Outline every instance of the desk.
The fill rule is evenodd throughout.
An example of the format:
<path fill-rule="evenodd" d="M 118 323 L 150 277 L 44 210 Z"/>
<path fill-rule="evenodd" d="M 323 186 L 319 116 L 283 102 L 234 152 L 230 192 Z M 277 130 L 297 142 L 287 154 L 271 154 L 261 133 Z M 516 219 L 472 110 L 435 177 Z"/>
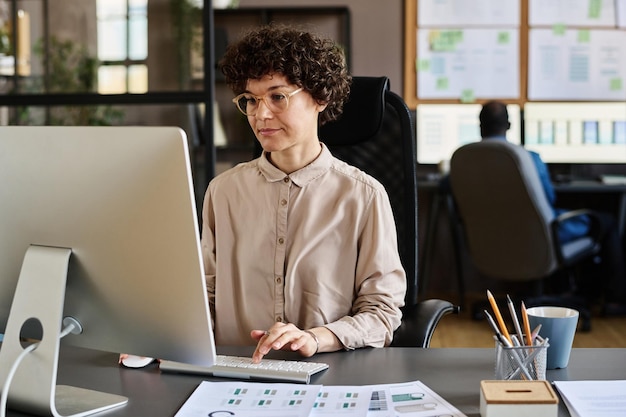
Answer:
<path fill-rule="evenodd" d="M 431 202 L 426 223 L 426 233 L 422 253 L 419 264 L 420 269 L 419 276 L 420 292 L 426 291 L 431 272 L 433 257 L 433 252 L 438 234 L 437 228 L 440 214 L 446 213 L 449 218 L 449 222 L 457 274 L 457 282 L 461 306 L 464 306 L 466 286 L 465 273 L 463 269 L 462 256 L 463 245 L 462 238 L 462 233 L 455 215 L 452 198 L 449 189 L 441 186 L 440 180 L 429 180 L 418 182 L 418 189 L 430 193 Z M 569 182 L 554 184 L 554 190 L 557 195 L 568 195 L 579 194 L 587 196 L 596 196 L 600 194 L 608 194 L 615 195 L 618 200 L 615 216 L 618 224 L 619 234 L 623 239 L 626 227 L 626 185 L 607 185 L 597 181 L 574 180 Z M 573 209 L 577 207 L 567 207 Z"/>
<path fill-rule="evenodd" d="M 492 379 L 494 371 L 494 349 L 410 348 L 382 348 L 320 354 L 313 359 L 329 363 L 330 368 L 314 378 L 312 384 L 337 385 L 364 385 L 386 383 L 395 383 L 420 380 L 448 401 L 470 417 L 479 417 L 479 382 L 484 379 Z M 62 346 L 60 361 L 58 383 L 73 385 L 129 396 L 129 404 L 102 414 L 108 417 L 173 416 L 201 381 L 211 379 L 197 376 L 174 374 L 161 374 L 155 364 L 143 369 L 125 369 L 118 366 L 116 354 Z M 568 369 L 548 371 L 548 380 L 589 379 L 626 379 L 626 349 L 573 349 Z M 240 355 L 252 354 L 252 348 L 240 348 L 220 349 L 221 353 Z M 559 416 L 564 417 L 570 415 L 561 402 Z M 24 416 L 20 413 L 9 412 L 9 416 Z M 277 353 L 283 357 L 289 354 Z"/>
<path fill-rule="evenodd" d="M 619 235 L 623 238 L 626 225 L 626 185 L 607 185 L 597 181 L 592 181 L 574 180 L 569 182 L 554 184 L 554 189 L 557 194 L 584 194 L 588 195 L 601 194 L 616 194 L 618 197 L 618 204 L 616 218 L 618 225 Z"/>

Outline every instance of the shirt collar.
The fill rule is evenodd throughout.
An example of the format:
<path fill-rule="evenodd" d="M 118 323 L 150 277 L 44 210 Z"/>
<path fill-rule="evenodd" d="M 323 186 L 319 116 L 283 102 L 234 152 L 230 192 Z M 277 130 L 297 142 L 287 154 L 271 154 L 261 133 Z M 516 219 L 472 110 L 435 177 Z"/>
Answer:
<path fill-rule="evenodd" d="M 282 181 L 287 176 L 291 181 L 300 187 L 302 187 L 319 177 L 329 170 L 332 165 L 333 158 L 331 153 L 325 145 L 321 142 L 322 150 L 316 159 L 306 166 L 290 174 L 286 174 L 269 162 L 265 151 L 259 159 L 258 166 L 261 174 L 265 177 L 268 182 Z"/>
<path fill-rule="evenodd" d="M 506 136 L 500 135 L 496 135 L 498 136 L 492 136 L 483 138 L 483 140 L 502 140 L 506 141 L 507 140 Z"/>

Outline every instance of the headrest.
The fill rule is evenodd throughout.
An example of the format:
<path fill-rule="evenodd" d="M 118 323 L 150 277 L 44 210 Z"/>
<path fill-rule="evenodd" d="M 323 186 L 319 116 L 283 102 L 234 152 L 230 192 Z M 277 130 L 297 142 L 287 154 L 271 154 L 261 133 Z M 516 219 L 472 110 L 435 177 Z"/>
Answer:
<path fill-rule="evenodd" d="M 366 141 L 378 133 L 382 126 L 385 107 L 385 94 L 389 89 L 389 79 L 385 77 L 353 77 L 350 95 L 344 106 L 343 112 L 338 120 L 327 123 L 320 127 L 319 136 L 321 141 L 331 145 L 337 140 L 341 140 L 341 144 L 348 145 Z"/>

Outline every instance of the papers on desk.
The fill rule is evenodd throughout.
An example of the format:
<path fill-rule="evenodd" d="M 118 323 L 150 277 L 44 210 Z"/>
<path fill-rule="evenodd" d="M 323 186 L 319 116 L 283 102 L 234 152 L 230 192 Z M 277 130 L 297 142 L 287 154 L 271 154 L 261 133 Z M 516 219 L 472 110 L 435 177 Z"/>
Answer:
<path fill-rule="evenodd" d="M 561 395 L 572 417 L 613 417 L 626 415 L 626 380 L 618 380 L 614 381 L 555 381 L 554 384 Z"/>
<path fill-rule="evenodd" d="M 371 417 L 431 417 L 436 416 L 467 417 L 420 381 L 415 381 L 407 383 L 390 384 L 371 386 L 372 390 L 370 405 L 368 411 L 362 416 Z"/>
<path fill-rule="evenodd" d="M 430 417 L 434 414 L 455 417 L 466 416 L 419 381 L 397 384 L 358 386 L 333 386 L 243 382 L 214 382 L 204 381 L 197 388 L 174 417 L 222 417 L 226 416 L 249 417 L 311 417 L 334 416 L 357 417 Z"/>
<path fill-rule="evenodd" d="M 308 417 L 322 386 L 320 385 L 284 384 L 266 384 L 242 382 L 213 382 L 203 381 L 196 389 L 174 417 L 224 417 L 228 416 L 247 417 Z"/>
<path fill-rule="evenodd" d="M 626 185 L 626 176 L 622 175 L 601 175 L 600 178 L 602 183 L 606 185 Z"/>

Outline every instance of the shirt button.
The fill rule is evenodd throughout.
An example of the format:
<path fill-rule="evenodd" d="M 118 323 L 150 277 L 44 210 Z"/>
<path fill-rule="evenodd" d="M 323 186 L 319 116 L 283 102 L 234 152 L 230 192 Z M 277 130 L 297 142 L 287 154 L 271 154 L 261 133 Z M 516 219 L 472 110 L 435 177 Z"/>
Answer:
<path fill-rule="evenodd" d="M 275 320 L 277 322 L 282 322 L 283 320 L 281 316 L 277 316 Z"/>
<path fill-rule="evenodd" d="M 277 284 L 281 284 L 282 280 L 283 279 L 279 276 L 276 277 L 276 282 Z"/>
<path fill-rule="evenodd" d="M 290 181 L 289 177 L 286 177 L 282 180 L 286 183 L 288 183 Z"/>
<path fill-rule="evenodd" d="M 280 203 L 281 205 L 285 206 L 287 203 L 286 199 L 282 199 Z"/>
<path fill-rule="evenodd" d="M 282 245 L 283 243 L 284 245 L 284 237 L 283 239 L 282 237 L 278 239 L 278 243 Z"/>

